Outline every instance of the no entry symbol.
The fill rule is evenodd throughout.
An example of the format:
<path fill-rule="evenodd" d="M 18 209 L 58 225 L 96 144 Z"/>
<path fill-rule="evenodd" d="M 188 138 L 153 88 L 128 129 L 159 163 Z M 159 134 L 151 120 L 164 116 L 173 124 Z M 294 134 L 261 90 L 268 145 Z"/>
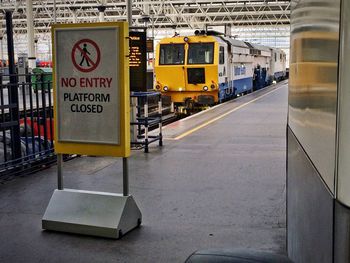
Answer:
<path fill-rule="evenodd" d="M 96 69 L 99 64 L 100 60 L 100 50 L 97 44 L 93 41 L 89 39 L 82 39 L 77 42 L 73 47 L 71 55 L 71 58 L 74 65 L 79 71 L 84 72 L 90 72 Z"/>

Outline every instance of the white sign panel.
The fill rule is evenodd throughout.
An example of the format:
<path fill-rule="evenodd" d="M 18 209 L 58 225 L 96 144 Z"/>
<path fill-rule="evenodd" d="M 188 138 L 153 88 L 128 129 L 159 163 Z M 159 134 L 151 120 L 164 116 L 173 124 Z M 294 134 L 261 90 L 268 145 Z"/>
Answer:
<path fill-rule="evenodd" d="M 119 62 L 118 28 L 78 28 L 80 29 L 69 28 L 55 29 L 55 47 L 56 87 L 58 130 L 58 142 L 64 142 L 95 143 L 120 145 L 120 98 L 118 97 L 120 90 L 118 77 L 119 70 Z"/>

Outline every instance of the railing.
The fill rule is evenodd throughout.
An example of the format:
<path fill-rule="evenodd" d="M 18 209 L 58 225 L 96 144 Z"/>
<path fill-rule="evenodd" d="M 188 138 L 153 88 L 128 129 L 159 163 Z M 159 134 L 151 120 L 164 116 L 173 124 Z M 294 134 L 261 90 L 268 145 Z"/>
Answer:
<path fill-rule="evenodd" d="M 56 156 L 54 152 L 53 98 L 52 83 L 52 73 L 10 74 L 5 74 L 0 72 L 0 179 L 0 183 L 5 180 L 10 179 L 17 175 L 31 173 L 42 169 L 52 164 L 56 163 Z M 131 99 L 135 101 L 135 117 L 131 122 L 132 127 L 135 127 L 135 139 L 130 143 L 135 146 L 142 146 L 147 153 L 149 144 L 158 141 L 159 145 L 162 146 L 162 114 L 167 114 L 169 106 L 163 109 L 161 93 L 156 92 L 137 92 L 132 94 Z M 148 134 L 148 130 L 156 127 L 159 129 L 158 134 L 154 136 Z M 74 156 L 65 156 L 66 160 Z"/>
<path fill-rule="evenodd" d="M 53 105 L 51 73 L 37 73 L 33 74 L 19 74 L 13 75 L 5 74 L 0 74 L 0 110 L 1 114 L 0 121 L 0 181 L 21 173 L 28 173 L 36 171 L 47 165 L 55 162 L 56 158 L 53 152 Z"/>
<path fill-rule="evenodd" d="M 131 129 L 137 128 L 131 131 L 131 145 L 144 147 L 144 150 L 147 154 L 149 150 L 149 144 L 158 141 L 159 146 L 163 146 L 162 129 L 162 100 L 160 92 L 132 92 L 131 97 L 132 104 Z M 158 135 L 148 135 L 149 129 L 151 126 L 158 126 Z"/>

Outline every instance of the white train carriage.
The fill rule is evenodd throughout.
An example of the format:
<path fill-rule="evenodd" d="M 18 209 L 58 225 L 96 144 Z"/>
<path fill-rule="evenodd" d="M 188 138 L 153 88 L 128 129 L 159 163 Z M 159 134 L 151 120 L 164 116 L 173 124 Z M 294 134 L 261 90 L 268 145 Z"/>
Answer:
<path fill-rule="evenodd" d="M 234 89 L 235 95 L 243 93 L 247 91 L 252 91 L 253 87 L 253 66 L 254 56 L 250 54 L 250 49 L 245 42 L 234 39 L 228 38 L 224 38 L 230 43 L 231 47 L 231 73 Z"/>
<path fill-rule="evenodd" d="M 250 48 L 250 54 L 254 56 L 253 63 L 253 89 L 256 90 L 260 89 L 270 84 L 271 83 L 270 79 L 271 79 L 270 67 L 271 59 L 271 50 L 270 48 L 265 46 L 247 42 L 245 42 Z"/>
<path fill-rule="evenodd" d="M 217 37 L 218 42 L 220 42 L 219 55 L 219 68 L 220 94 L 219 96 L 220 100 L 225 100 L 237 95 L 248 91 L 252 91 L 253 87 L 253 61 L 254 57 L 250 54 L 250 50 L 248 46 L 242 41 L 226 37 Z"/>
<path fill-rule="evenodd" d="M 275 48 L 271 48 L 271 55 L 272 53 L 270 64 L 270 73 L 273 79 L 273 80 L 278 81 L 282 80 L 286 78 L 286 55 L 284 51 L 280 49 Z"/>

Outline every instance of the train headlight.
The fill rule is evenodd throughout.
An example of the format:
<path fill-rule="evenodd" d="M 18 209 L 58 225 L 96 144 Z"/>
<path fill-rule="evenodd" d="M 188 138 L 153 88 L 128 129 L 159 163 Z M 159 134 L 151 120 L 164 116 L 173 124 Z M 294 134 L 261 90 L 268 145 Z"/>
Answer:
<path fill-rule="evenodd" d="M 158 90 L 162 87 L 160 85 L 156 85 L 156 89 Z"/>
<path fill-rule="evenodd" d="M 211 89 L 215 89 L 216 85 L 215 87 L 215 84 L 211 84 L 210 88 L 211 86 Z"/>
<path fill-rule="evenodd" d="M 186 41 L 186 44 L 189 40 L 189 38 L 188 37 L 184 37 L 183 39 L 185 43 Z"/>
<path fill-rule="evenodd" d="M 169 90 L 168 86 L 164 86 L 163 89 L 164 91 L 168 91 Z"/>
<path fill-rule="evenodd" d="M 179 89 L 180 92 L 184 90 L 183 89 L 181 86 Z"/>
<path fill-rule="evenodd" d="M 203 89 L 204 91 L 208 91 L 208 87 L 206 86 L 204 86 Z"/>

